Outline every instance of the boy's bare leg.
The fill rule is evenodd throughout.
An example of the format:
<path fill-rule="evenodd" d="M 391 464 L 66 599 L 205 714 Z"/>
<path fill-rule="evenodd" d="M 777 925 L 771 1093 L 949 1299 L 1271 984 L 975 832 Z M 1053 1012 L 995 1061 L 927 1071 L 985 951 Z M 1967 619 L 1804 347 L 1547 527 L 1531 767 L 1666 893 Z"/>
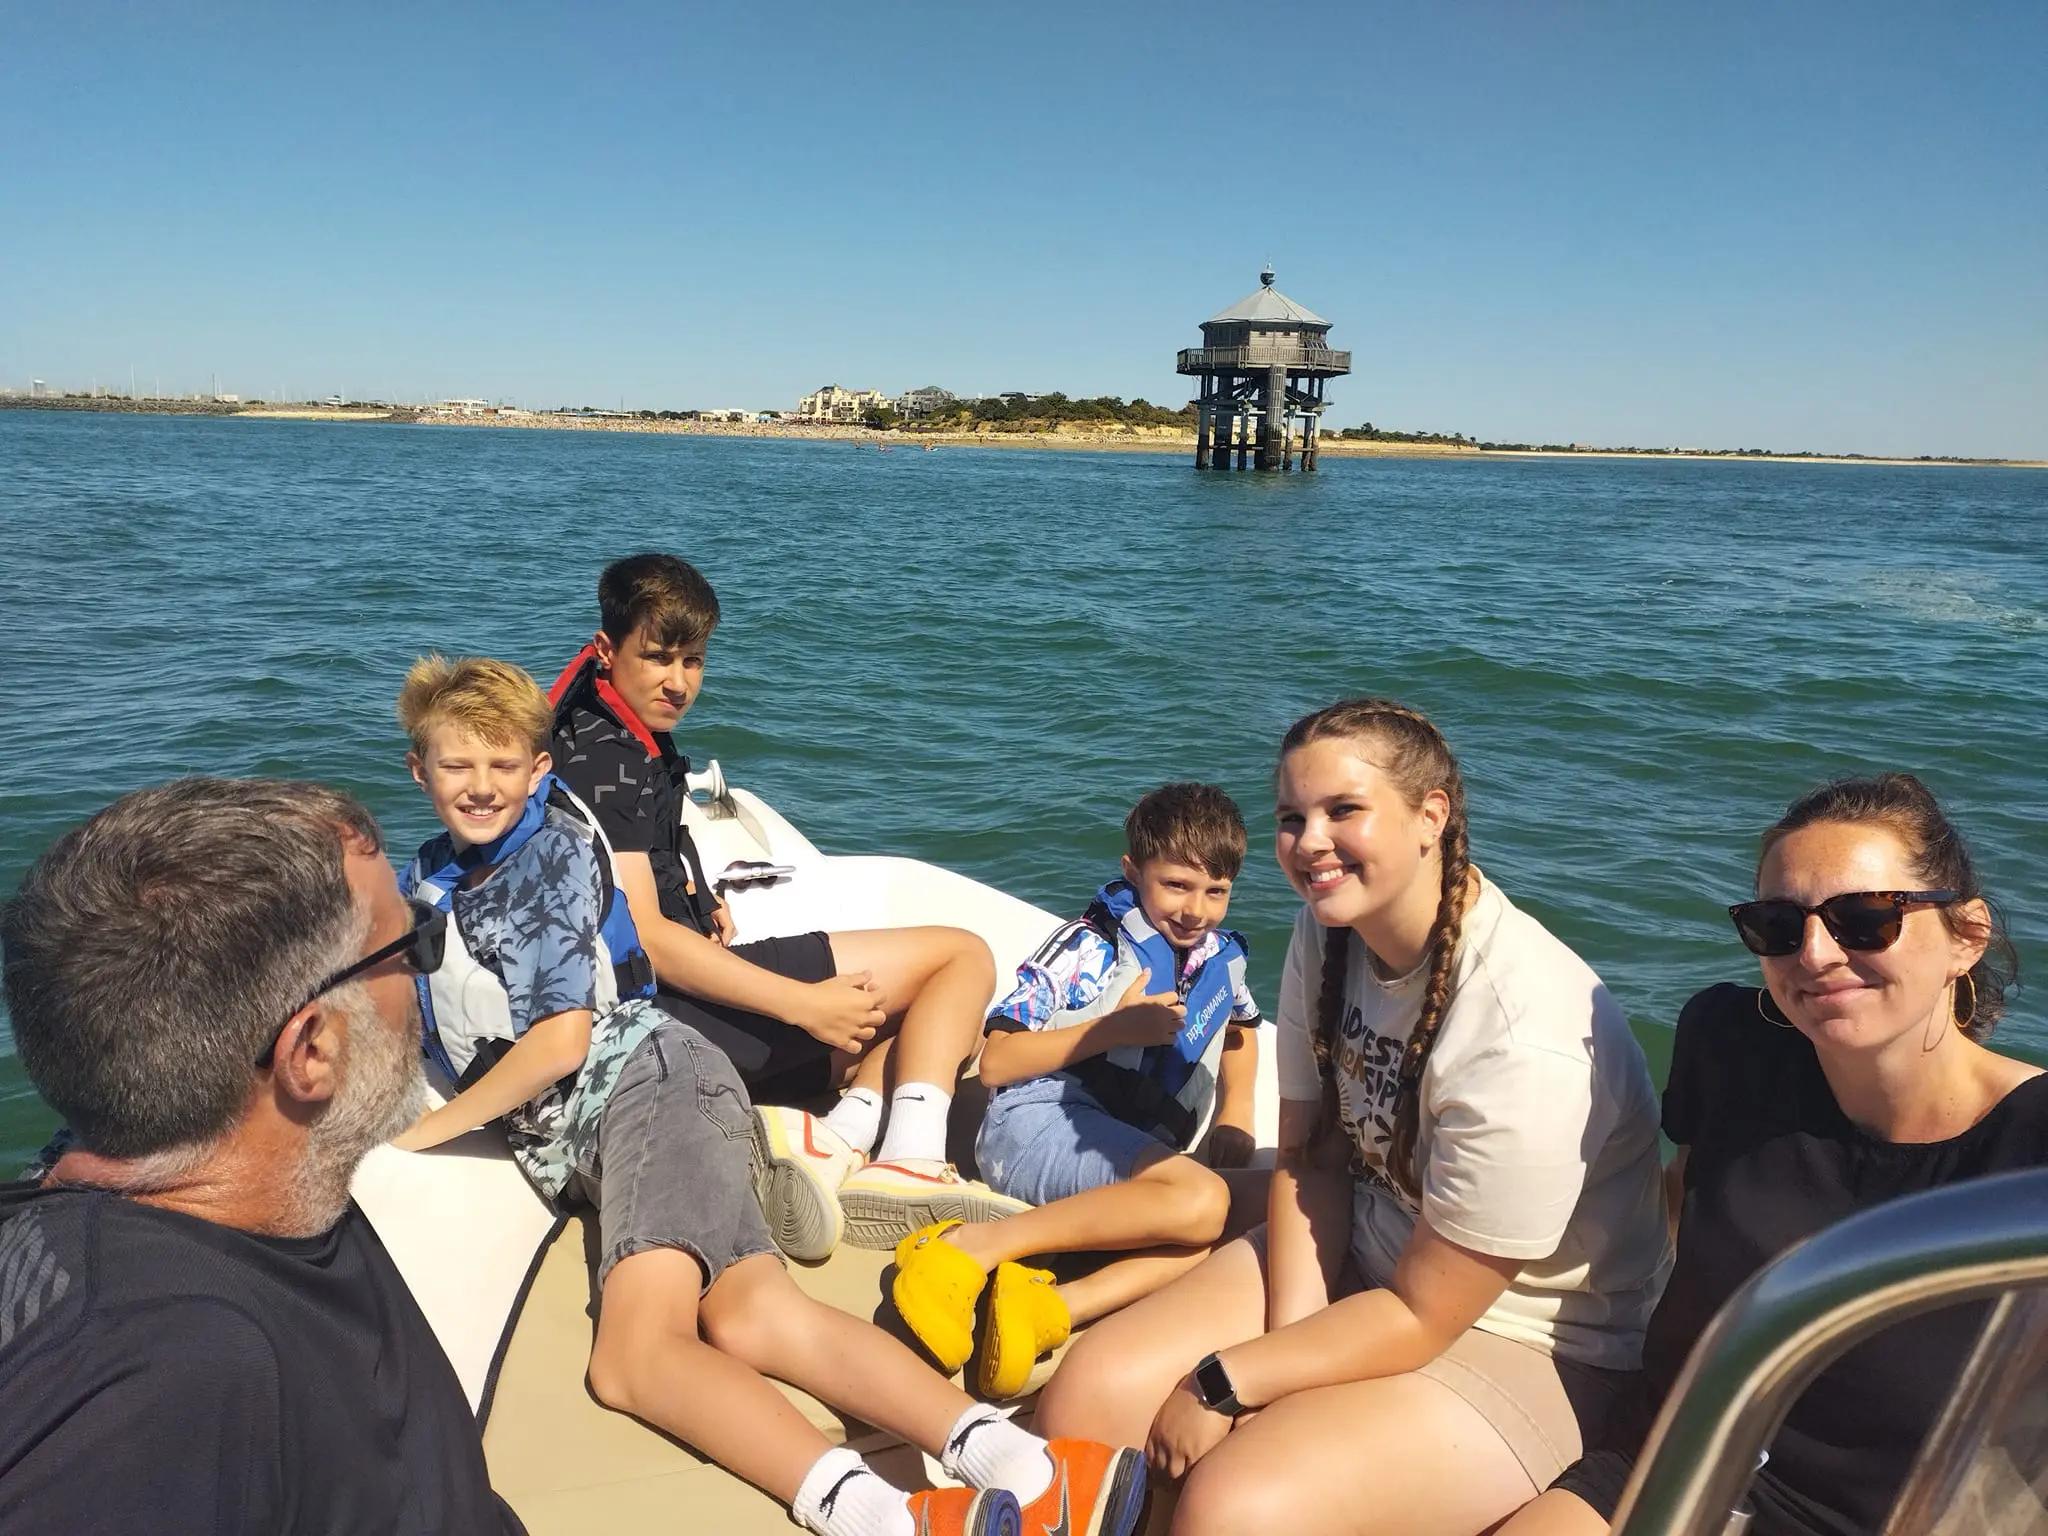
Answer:
<path fill-rule="evenodd" d="M 1105 1185 L 998 1220 L 967 1223 L 949 1230 L 944 1237 L 989 1273 L 1002 1261 L 1055 1253 L 1207 1246 L 1223 1231 L 1230 1203 L 1230 1190 L 1219 1175 L 1161 1143 L 1141 1154 L 1129 1180 Z"/>
<path fill-rule="evenodd" d="M 962 1067 L 977 1043 L 995 984 L 994 962 L 985 942 L 967 930 L 940 926 L 836 933 L 827 936 L 839 972 L 869 971 L 887 1017 L 901 1020 L 891 1058 L 891 1084 L 932 1083 L 951 1094 Z"/>
<path fill-rule="evenodd" d="M 1129 1181 L 1105 1185 L 996 1221 L 968 1223 L 946 1232 L 944 1240 L 961 1249 L 987 1274 L 1003 1261 L 1059 1253 L 1138 1250 L 1128 1258 L 1056 1287 L 1074 1324 L 1088 1323 L 1157 1290 L 1200 1262 L 1217 1242 L 1249 1229 L 1264 1218 L 1268 1170 L 1211 1170 L 1162 1144 L 1142 1155 Z"/>
<path fill-rule="evenodd" d="M 886 1101 L 888 1070 L 896 1042 L 894 1026 L 886 1024 L 858 1057 L 836 1050 L 832 1058 L 832 1076 L 838 1089 L 841 1093 L 857 1087 L 868 1089 Z"/>
<path fill-rule="evenodd" d="M 1131 1254 L 1056 1286 L 1074 1325 L 1079 1326 L 1116 1312 L 1160 1289 L 1195 1267 L 1214 1250 L 1213 1245 L 1166 1247 Z M 1217 1170 L 1230 1189 L 1230 1212 L 1218 1242 L 1228 1241 L 1258 1225 L 1265 1218 L 1270 1170 Z"/>
<path fill-rule="evenodd" d="M 773 1256 L 761 1255 L 727 1269 L 703 1299 L 702 1318 L 706 1337 L 727 1362 L 790 1383 L 839 1411 L 875 1425 L 936 1456 L 948 1433 L 974 1400 L 919 1359 L 908 1347 L 868 1322 L 805 1295 Z"/>
<path fill-rule="evenodd" d="M 638 1252 L 618 1262 L 606 1279 L 589 1370 L 589 1387 L 601 1402 L 675 1435 L 721 1466 L 757 1486 L 787 1506 L 793 1501 L 804 1476 L 831 1445 L 791 1402 L 750 1365 L 698 1337 L 702 1269 L 688 1253 L 666 1248 Z M 747 1260 L 781 1271 L 773 1258 Z"/>

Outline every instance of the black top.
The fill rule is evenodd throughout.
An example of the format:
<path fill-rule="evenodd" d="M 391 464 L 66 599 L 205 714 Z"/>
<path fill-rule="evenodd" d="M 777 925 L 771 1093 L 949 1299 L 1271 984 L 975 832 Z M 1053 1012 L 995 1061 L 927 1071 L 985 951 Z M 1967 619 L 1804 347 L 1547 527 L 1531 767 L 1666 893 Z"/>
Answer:
<path fill-rule="evenodd" d="M 1604 1455 L 1589 1456 L 1561 1480 L 1610 1516 L 1629 1465 L 1694 1343 L 1729 1296 L 1763 1266 L 1801 1240 L 1851 1214 L 1916 1191 L 2048 1162 L 2048 1075 L 2030 1077 L 1962 1135 L 1938 1143 L 1882 1142 L 1856 1127 L 1839 1107 L 1807 1038 L 1760 1016 L 1757 990 L 1724 983 L 1694 996 L 1681 1016 L 1663 1108 L 1663 1129 L 1674 1143 L 1688 1148 L 1675 1268 L 1647 1330 L 1643 1377 L 1602 1438 Z M 1753 1486 L 1754 1536 L 1876 1536 L 1984 1319 L 1983 1303 L 1946 1308 L 1886 1331 L 1849 1351 L 1802 1394 L 1769 1446 L 1769 1460 Z"/>
<path fill-rule="evenodd" d="M 707 935 L 713 931 L 711 916 L 717 906 L 694 841 L 680 820 L 690 762 L 677 752 L 669 732 L 655 733 L 622 715 L 623 706 L 599 697 L 594 662 L 584 667 L 556 706 L 551 747 L 554 772 L 588 805 L 615 851 L 647 854 L 664 917 Z"/>
<path fill-rule="evenodd" d="M 352 1204 L 333 1229 L 310 1239 L 266 1238 L 98 1191 L 33 1193 L 0 1226 L 0 1531 L 27 1532 L 146 1531 L 166 1536 L 207 1533 L 453 1533 L 504 1536 L 524 1528 L 491 1490 L 476 1424 L 454 1371 L 366 1217 Z"/>

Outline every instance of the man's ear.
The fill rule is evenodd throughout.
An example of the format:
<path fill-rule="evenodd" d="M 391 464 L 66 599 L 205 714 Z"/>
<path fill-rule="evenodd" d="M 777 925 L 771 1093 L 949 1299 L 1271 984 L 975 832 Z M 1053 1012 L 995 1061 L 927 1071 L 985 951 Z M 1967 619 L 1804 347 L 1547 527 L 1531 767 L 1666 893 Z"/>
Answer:
<path fill-rule="evenodd" d="M 526 794 L 530 797 L 537 790 L 543 778 L 552 770 L 551 754 L 543 750 L 536 755 Z"/>
<path fill-rule="evenodd" d="M 616 646 L 611 637 L 601 627 L 593 636 L 592 647 L 600 668 L 609 671 L 616 660 Z"/>
<path fill-rule="evenodd" d="M 339 1087 L 339 1065 L 342 1048 L 341 1032 L 331 1012 L 317 999 L 295 1014 L 280 1038 L 272 1066 L 273 1081 L 286 1097 L 302 1103 L 319 1103 L 332 1098 Z"/>

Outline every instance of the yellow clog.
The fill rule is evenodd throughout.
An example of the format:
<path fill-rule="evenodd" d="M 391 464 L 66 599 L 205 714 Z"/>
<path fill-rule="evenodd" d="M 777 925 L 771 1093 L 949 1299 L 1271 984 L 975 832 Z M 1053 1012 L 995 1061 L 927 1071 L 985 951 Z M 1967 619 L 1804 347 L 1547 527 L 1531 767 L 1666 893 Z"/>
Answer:
<path fill-rule="evenodd" d="M 1024 1391 L 1037 1359 L 1066 1342 L 1072 1330 L 1072 1317 L 1049 1270 L 1029 1268 L 1006 1260 L 996 1268 L 979 1371 L 979 1384 L 984 1397 L 1000 1400 L 1015 1397 Z"/>
<path fill-rule="evenodd" d="M 897 1312 L 941 1367 L 949 1373 L 958 1370 L 972 1357 L 975 1306 L 988 1278 L 972 1259 L 944 1239 L 942 1234 L 961 1223 L 954 1221 L 933 1224 L 900 1240 L 895 1251 L 897 1269 L 891 1288 Z"/>

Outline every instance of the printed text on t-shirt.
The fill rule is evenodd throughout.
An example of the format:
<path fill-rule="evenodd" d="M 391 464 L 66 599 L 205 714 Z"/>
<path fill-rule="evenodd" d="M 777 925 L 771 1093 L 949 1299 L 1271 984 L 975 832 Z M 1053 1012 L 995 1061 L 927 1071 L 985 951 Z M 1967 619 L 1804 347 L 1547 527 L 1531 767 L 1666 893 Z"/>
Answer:
<path fill-rule="evenodd" d="M 1348 1006 L 1340 1028 L 1333 1064 L 1340 1079 L 1352 1085 L 1339 1093 L 1345 1127 L 1353 1142 L 1362 1175 L 1399 1197 L 1386 1172 L 1386 1153 L 1392 1134 L 1400 1061 L 1405 1042 L 1367 1029 L 1360 1007 Z"/>

